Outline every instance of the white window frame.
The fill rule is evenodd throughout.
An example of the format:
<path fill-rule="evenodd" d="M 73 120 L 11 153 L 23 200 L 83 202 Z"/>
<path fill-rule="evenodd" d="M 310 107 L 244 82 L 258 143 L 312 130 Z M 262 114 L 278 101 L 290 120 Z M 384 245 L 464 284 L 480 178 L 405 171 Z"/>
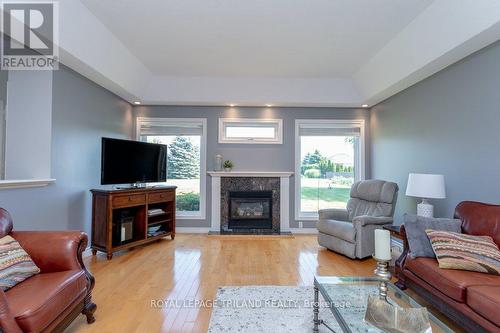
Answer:
<path fill-rule="evenodd" d="M 140 126 L 142 122 L 154 122 L 156 121 L 163 124 L 168 123 L 174 124 L 179 123 L 189 123 L 202 124 L 202 134 L 200 140 L 200 208 L 199 212 L 176 211 L 176 219 L 187 220 L 202 220 L 206 219 L 206 183 L 207 171 L 206 167 L 207 155 L 207 118 L 171 118 L 149 117 L 136 117 L 136 140 L 140 140 Z"/>
<path fill-rule="evenodd" d="M 236 118 L 219 118 L 219 131 L 218 133 L 219 143 L 225 144 L 225 143 L 248 144 L 283 144 L 283 119 L 270 119 Z M 254 137 L 232 138 L 228 138 L 226 135 L 226 126 L 235 123 L 241 125 L 245 125 L 246 122 L 250 126 L 254 126 L 257 124 L 263 124 L 261 125 L 270 124 L 276 126 L 276 137 L 272 138 L 258 138 Z"/>
<path fill-rule="evenodd" d="M 297 119 L 295 122 L 295 220 L 300 221 L 316 221 L 320 218 L 318 213 L 313 213 L 301 212 L 301 174 L 300 170 L 301 160 L 300 127 L 302 125 L 308 125 L 309 127 L 328 128 L 360 128 L 359 144 L 354 146 L 355 152 L 354 158 L 355 172 L 355 181 L 365 179 L 366 164 L 365 161 L 365 119 L 343 120 L 321 119 Z"/>

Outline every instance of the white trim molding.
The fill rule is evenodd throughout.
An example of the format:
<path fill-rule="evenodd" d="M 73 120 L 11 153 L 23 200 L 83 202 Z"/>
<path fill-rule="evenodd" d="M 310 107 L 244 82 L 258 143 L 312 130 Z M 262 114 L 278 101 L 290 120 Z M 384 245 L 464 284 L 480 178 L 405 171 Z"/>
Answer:
<path fill-rule="evenodd" d="M 294 172 L 271 172 L 249 171 L 232 171 L 228 172 L 218 171 L 210 171 L 207 173 L 213 177 L 289 177 L 294 174 L 292 173 Z"/>
<path fill-rule="evenodd" d="M 318 230 L 315 228 L 290 228 L 290 230 L 292 233 L 293 234 L 299 234 L 310 235 L 314 235 L 318 234 Z"/>
<path fill-rule="evenodd" d="M 173 118 L 151 117 L 136 117 L 136 140 L 141 140 L 141 132 L 140 134 L 141 123 L 157 123 L 158 126 L 165 125 L 185 124 L 202 125 L 200 144 L 200 209 L 199 213 L 187 212 L 178 211 L 176 218 L 179 220 L 206 220 L 206 185 L 207 141 L 207 118 Z M 158 136 L 164 135 L 166 134 L 158 134 Z"/>
<path fill-rule="evenodd" d="M 366 158 L 365 154 L 366 150 L 365 123 L 365 119 L 340 119 L 296 119 L 295 124 L 295 210 L 295 220 L 312 221 L 317 221 L 319 217 L 317 213 L 306 213 L 300 211 L 301 205 L 301 168 L 301 155 L 300 132 L 301 125 L 305 125 L 309 128 L 341 129 L 350 128 L 359 128 L 359 142 L 355 144 L 354 164 L 355 174 L 355 181 L 364 180 L 366 173 Z"/>
<path fill-rule="evenodd" d="M 183 234 L 207 234 L 210 230 L 210 228 L 206 227 L 178 227 L 177 225 L 176 229 L 176 233 Z"/>
<path fill-rule="evenodd" d="M 218 125 L 218 142 L 224 144 L 232 143 L 241 144 L 283 144 L 283 119 L 262 119 L 258 118 L 254 119 L 250 118 L 219 118 Z M 251 137 L 252 136 L 244 137 L 228 137 L 226 128 L 232 125 L 235 127 L 252 127 L 257 128 L 270 127 L 274 128 L 275 136 L 271 138 Z"/>
<path fill-rule="evenodd" d="M 56 179 L 48 178 L 50 179 L 40 179 L 18 180 L 0 180 L 0 190 L 25 188 L 42 187 L 47 186 L 53 183 L 55 183 Z"/>
<path fill-rule="evenodd" d="M 211 226 L 210 230 L 214 232 L 220 232 L 221 194 L 221 177 L 276 177 L 280 178 L 280 231 L 285 232 L 290 231 L 289 201 L 290 193 L 289 178 L 294 172 L 269 172 L 247 171 L 221 172 L 214 172 L 212 171 L 207 173 L 212 177 L 212 201 Z"/>

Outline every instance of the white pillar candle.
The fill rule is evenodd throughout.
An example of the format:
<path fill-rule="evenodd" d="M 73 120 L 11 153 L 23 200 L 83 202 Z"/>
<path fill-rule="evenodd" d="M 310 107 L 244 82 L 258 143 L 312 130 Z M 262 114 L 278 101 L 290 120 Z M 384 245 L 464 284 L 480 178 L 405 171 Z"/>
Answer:
<path fill-rule="evenodd" d="M 381 260 L 391 260 L 392 258 L 391 254 L 390 239 L 390 232 L 387 230 L 380 229 L 376 229 L 375 232 L 375 258 Z"/>

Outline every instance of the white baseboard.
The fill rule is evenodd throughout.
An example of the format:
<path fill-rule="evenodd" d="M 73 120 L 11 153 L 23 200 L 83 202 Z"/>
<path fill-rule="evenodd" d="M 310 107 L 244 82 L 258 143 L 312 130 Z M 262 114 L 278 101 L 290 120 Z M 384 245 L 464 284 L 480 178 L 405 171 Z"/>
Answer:
<path fill-rule="evenodd" d="M 206 227 L 176 227 L 176 233 L 204 233 L 208 234 L 208 233 L 211 229 L 212 228 Z M 289 228 L 293 235 L 294 234 L 311 234 L 313 235 L 318 233 L 317 229 L 315 228 Z"/>
<path fill-rule="evenodd" d="M 292 233 L 293 234 L 309 234 L 313 235 L 318 233 L 318 230 L 315 228 L 290 228 L 290 230 Z"/>
<path fill-rule="evenodd" d="M 176 227 L 176 233 L 203 233 L 208 234 L 211 228 L 207 227 Z"/>

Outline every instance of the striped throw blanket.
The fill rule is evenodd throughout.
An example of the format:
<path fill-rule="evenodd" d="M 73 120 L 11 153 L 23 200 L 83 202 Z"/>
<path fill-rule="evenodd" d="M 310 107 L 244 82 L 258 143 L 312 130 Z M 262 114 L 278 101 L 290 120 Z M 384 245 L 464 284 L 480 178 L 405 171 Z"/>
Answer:
<path fill-rule="evenodd" d="M 15 285 L 40 272 L 40 270 L 36 265 L 31 258 L 15 239 L 10 236 L 5 236 L 0 239 L 0 286 L 4 292 L 5 291 L 15 286 Z"/>

